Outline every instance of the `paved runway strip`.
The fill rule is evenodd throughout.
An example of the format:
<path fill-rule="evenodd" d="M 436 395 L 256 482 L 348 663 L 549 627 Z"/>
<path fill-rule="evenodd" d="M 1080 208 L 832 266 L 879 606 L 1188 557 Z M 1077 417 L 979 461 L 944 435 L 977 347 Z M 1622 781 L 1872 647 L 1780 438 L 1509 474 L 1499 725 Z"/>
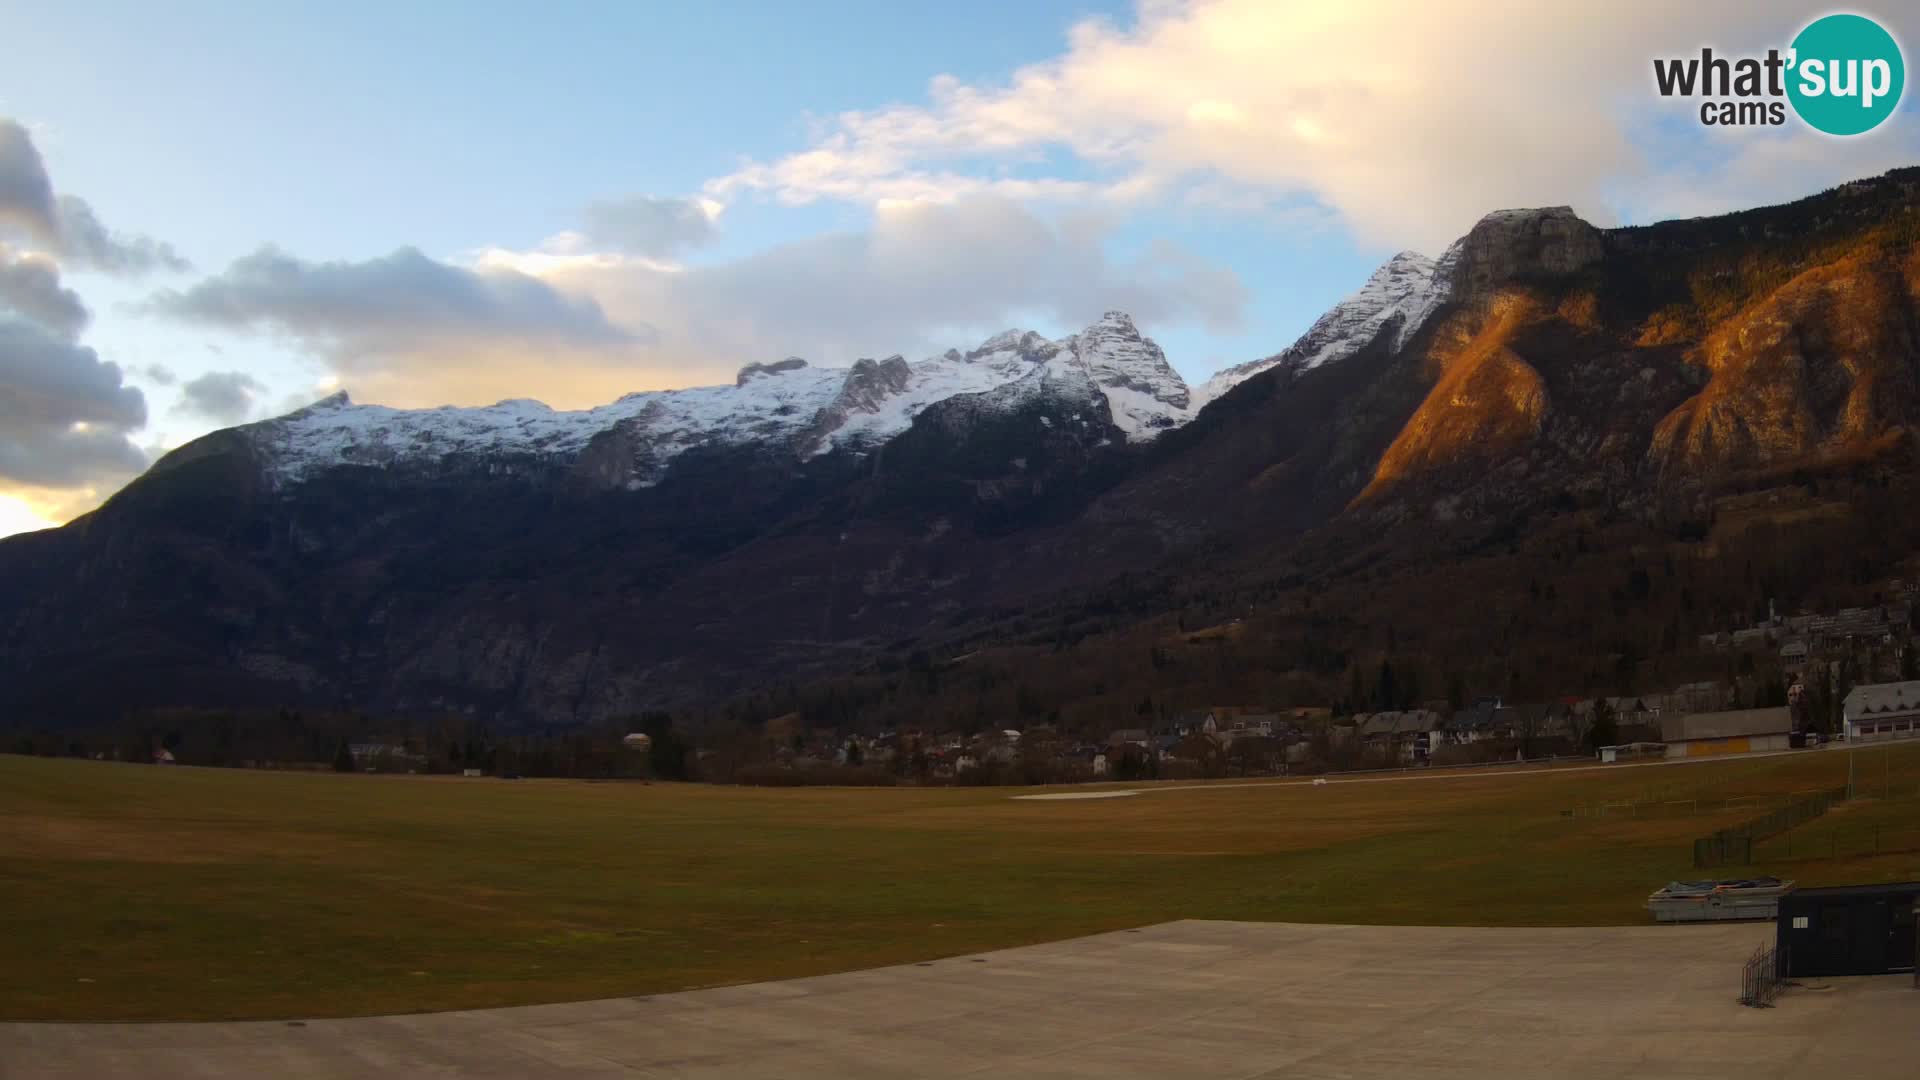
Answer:
<path fill-rule="evenodd" d="M 1790 990 L 1774 1010 L 1745 1009 L 1735 1002 L 1741 962 L 1772 930 L 1767 924 L 1590 928 L 1377 927 L 1188 921 L 968 957 L 830 976 L 654 996 L 499 1010 L 289 1023 L 0 1025 L 0 1077 L 26 1078 L 481 1077 L 1259 1077 L 1316 1078 L 1721 1076 L 1746 1080 L 1805 1075 L 1811 1061 L 1823 1076 L 1913 1078 L 1920 1035 L 1920 998 L 1906 976 L 1834 981 L 1829 992 Z"/>

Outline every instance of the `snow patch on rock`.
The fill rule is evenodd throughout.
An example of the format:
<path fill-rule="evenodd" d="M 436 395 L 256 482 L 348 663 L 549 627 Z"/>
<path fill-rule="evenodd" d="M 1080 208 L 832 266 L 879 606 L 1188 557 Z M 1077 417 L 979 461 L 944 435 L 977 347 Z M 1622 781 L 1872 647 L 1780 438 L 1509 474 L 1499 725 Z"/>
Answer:
<path fill-rule="evenodd" d="M 1195 411 L 1245 380 L 1277 366 L 1289 365 L 1301 371 L 1345 359 L 1373 342 L 1388 324 L 1397 321 L 1391 346 L 1399 349 L 1449 296 L 1451 278 L 1448 269 L 1458 257 L 1458 242 L 1440 262 L 1411 251 L 1402 251 L 1379 268 L 1360 289 L 1323 314 L 1297 341 L 1280 353 L 1219 371 L 1193 392 Z"/>

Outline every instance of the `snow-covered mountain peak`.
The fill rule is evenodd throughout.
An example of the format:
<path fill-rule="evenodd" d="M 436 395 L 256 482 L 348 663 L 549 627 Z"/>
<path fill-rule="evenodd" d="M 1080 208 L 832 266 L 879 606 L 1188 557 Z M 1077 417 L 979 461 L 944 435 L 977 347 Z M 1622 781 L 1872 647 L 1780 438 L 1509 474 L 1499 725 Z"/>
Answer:
<path fill-rule="evenodd" d="M 557 410 L 537 401 L 518 399 L 483 407 L 406 409 L 354 404 L 344 391 L 284 417 L 244 427 L 276 481 L 294 482 L 336 465 L 431 469 L 478 464 L 491 470 L 568 466 L 603 434 L 620 447 L 595 453 L 595 474 L 608 481 L 643 487 L 658 482 L 673 458 L 692 446 L 761 444 L 809 457 L 840 447 L 863 449 L 900 434 L 929 404 L 1006 387 L 1010 393 L 979 402 L 985 409 L 1041 394 L 1070 403 L 1104 396 L 1114 421 L 1132 440 L 1146 439 L 1191 417 L 1190 393 L 1161 351 L 1124 313 L 1111 312 L 1082 332 L 1054 342 L 1031 330 L 1005 330 L 965 353 L 952 349 L 913 363 L 897 355 L 836 368 L 814 367 L 798 356 L 741 367 L 733 384 L 627 394 L 609 405 L 577 411 Z"/>
<path fill-rule="evenodd" d="M 435 469 L 485 460 L 488 468 L 520 468 L 526 461 L 565 468 L 602 434 L 618 436 L 628 486 L 656 484 L 674 456 L 693 446 L 763 444 L 808 457 L 842 445 L 857 448 L 879 443 L 904 430 L 927 404 L 960 394 L 978 393 L 1022 379 L 1059 352 L 1059 347 L 1030 331 L 1011 331 L 963 355 L 957 349 L 913 363 L 896 354 L 883 359 L 863 359 L 846 368 L 817 368 L 798 356 L 741 367 L 732 385 L 630 393 L 608 405 L 577 411 L 557 410 L 535 400 L 508 400 L 488 406 L 409 409 L 354 404 L 344 391 L 286 416 L 243 427 L 276 481 L 288 484 L 337 465 Z"/>
<path fill-rule="evenodd" d="M 1130 315 L 1112 310 L 1082 332 L 1061 340 L 1057 345 L 1109 401 L 1114 423 L 1133 441 L 1150 439 L 1162 431 L 1185 422 L 1192 414 L 1192 396 L 1183 379 L 1168 363 L 1160 347 L 1139 332 Z"/>
<path fill-rule="evenodd" d="M 353 403 L 347 390 L 341 389 L 288 414 L 288 418 L 352 407 Z"/>
<path fill-rule="evenodd" d="M 1031 363 L 1038 363 L 1050 358 L 1060 347 L 1032 330 L 1009 329 L 991 337 L 963 356 L 966 361 L 979 361 L 983 359 L 1016 357 Z"/>
<path fill-rule="evenodd" d="M 1194 393 L 1196 410 L 1248 378 L 1283 364 L 1302 370 L 1345 359 L 1369 345 L 1392 324 L 1392 348 L 1400 348 L 1448 297 L 1451 282 L 1440 263 L 1416 252 L 1402 251 L 1377 268 L 1362 287 L 1322 315 L 1303 336 L 1282 352 L 1219 371 Z"/>

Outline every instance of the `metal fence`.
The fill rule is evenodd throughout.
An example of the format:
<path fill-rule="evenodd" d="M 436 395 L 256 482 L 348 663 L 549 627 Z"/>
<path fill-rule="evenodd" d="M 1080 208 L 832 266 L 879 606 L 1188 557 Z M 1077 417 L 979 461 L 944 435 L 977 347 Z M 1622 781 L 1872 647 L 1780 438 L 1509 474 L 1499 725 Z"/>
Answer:
<path fill-rule="evenodd" d="M 1751 863 L 1753 842 L 1785 832 L 1822 816 L 1834 805 L 1848 799 L 1848 788 L 1840 787 L 1822 791 L 1797 799 L 1778 809 L 1751 820 L 1697 839 L 1693 842 L 1693 864 L 1697 869 L 1734 863 L 1745 864 Z"/>
<path fill-rule="evenodd" d="M 1817 831 L 1811 836 L 1797 829 L 1754 845 L 1753 858 L 1766 863 L 1816 861 L 1844 858 L 1920 852 L 1920 828 L 1892 827 L 1881 825 L 1862 826 L 1855 823 L 1851 827 Z"/>
<path fill-rule="evenodd" d="M 1742 974 L 1740 1003 L 1746 1006 L 1760 1008 L 1771 1007 L 1785 985 L 1784 973 L 1787 965 L 1784 951 L 1774 946 L 1761 946 L 1745 963 Z"/>
<path fill-rule="evenodd" d="M 1783 804 L 1792 800 L 1792 795 L 1750 795 L 1703 798 L 1699 797 L 1590 803 L 1584 803 L 1559 811 L 1562 818 L 1668 818 L 1716 814 L 1743 809 L 1750 810 L 1777 803 Z"/>

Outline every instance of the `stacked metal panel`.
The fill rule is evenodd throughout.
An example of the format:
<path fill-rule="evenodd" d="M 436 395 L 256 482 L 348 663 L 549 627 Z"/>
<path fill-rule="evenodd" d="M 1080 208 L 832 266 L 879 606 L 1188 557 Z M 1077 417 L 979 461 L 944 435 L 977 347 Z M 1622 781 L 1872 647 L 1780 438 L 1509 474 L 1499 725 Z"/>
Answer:
<path fill-rule="evenodd" d="M 1673 882 L 1650 895 L 1646 906 L 1658 922 L 1679 922 L 1772 919 L 1776 917 L 1781 896 L 1793 888 L 1793 882 L 1769 877 L 1736 880 Z"/>

